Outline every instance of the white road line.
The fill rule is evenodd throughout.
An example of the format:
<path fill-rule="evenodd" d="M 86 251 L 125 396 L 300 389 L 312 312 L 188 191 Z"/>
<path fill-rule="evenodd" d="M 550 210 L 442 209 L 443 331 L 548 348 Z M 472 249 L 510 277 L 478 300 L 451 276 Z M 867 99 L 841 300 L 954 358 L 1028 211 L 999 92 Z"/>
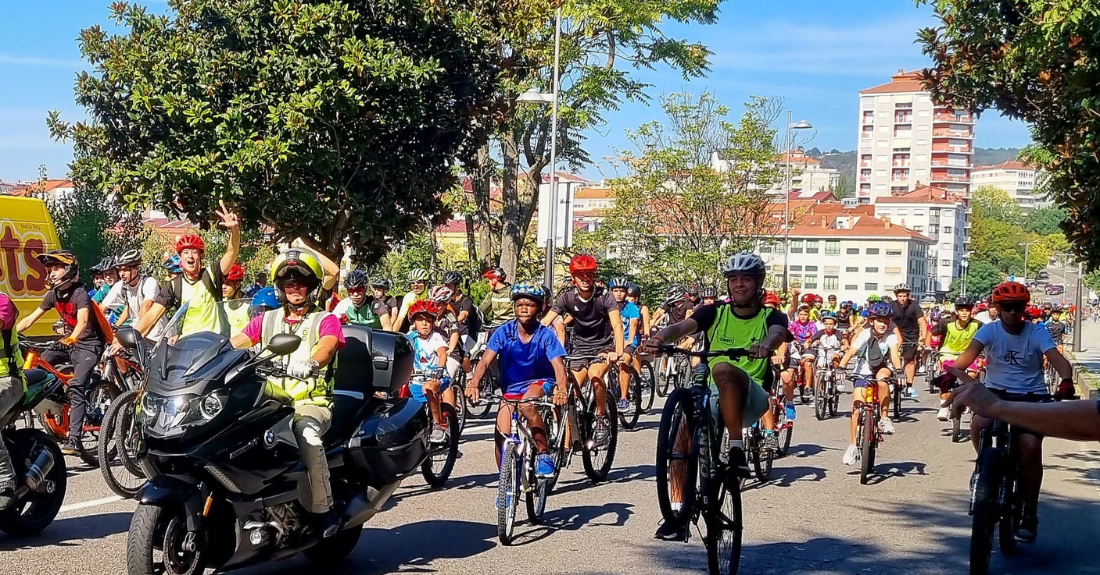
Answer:
<path fill-rule="evenodd" d="M 62 506 L 59 511 L 59 513 L 63 513 L 98 506 L 105 505 L 123 500 L 123 498 L 118 496 L 112 496 L 99 499 L 78 503 Z"/>

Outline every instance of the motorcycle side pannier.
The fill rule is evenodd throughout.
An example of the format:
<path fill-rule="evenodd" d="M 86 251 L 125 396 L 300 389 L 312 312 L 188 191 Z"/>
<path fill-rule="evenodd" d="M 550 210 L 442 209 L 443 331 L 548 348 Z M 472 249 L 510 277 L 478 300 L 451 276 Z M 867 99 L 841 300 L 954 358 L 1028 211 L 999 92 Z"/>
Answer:
<path fill-rule="evenodd" d="M 418 468 L 427 455 L 430 421 L 422 404 L 411 397 L 386 401 L 372 401 L 363 420 L 348 442 L 349 455 L 353 464 L 365 473 L 367 484 L 377 488 L 396 481 Z"/>
<path fill-rule="evenodd" d="M 334 376 L 335 388 L 339 390 L 351 390 L 360 391 L 367 395 L 379 391 L 395 395 L 409 380 L 413 371 L 414 356 L 412 347 L 407 338 L 401 334 L 359 326 L 347 326 L 342 328 L 346 341 L 346 346 L 338 352 L 338 361 Z"/>

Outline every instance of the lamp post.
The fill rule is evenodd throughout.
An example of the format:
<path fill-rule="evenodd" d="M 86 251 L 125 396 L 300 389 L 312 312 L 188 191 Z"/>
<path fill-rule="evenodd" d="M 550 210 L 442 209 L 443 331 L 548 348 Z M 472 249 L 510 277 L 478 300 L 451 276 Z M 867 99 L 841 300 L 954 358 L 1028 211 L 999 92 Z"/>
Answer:
<path fill-rule="evenodd" d="M 543 94 L 533 87 L 517 97 L 516 102 L 551 103 L 551 127 L 549 193 L 549 198 L 546 204 L 549 208 L 549 214 L 540 214 L 540 217 L 546 217 L 548 232 L 546 242 L 546 251 L 544 275 L 544 284 L 553 289 L 554 258 L 556 242 L 557 223 L 558 187 L 556 165 L 558 121 L 558 97 L 560 89 L 560 77 L 559 73 L 561 22 L 561 8 L 559 3 L 555 15 L 554 53 L 553 77 L 550 94 Z M 566 225 L 572 225 L 571 221 Z"/>
<path fill-rule="evenodd" d="M 784 270 L 782 287 L 784 292 L 789 292 L 789 240 L 790 218 L 790 197 L 791 173 L 792 130 L 810 129 L 814 127 L 808 122 L 804 120 L 792 124 L 792 112 L 788 109 L 786 128 L 785 186 L 783 191 L 785 200 L 784 231 L 784 255 L 783 262 Z"/>
<path fill-rule="evenodd" d="M 967 292 L 968 270 L 968 259 L 962 259 L 961 262 L 962 281 L 960 293 L 960 297 L 965 297 Z"/>
<path fill-rule="evenodd" d="M 1026 286 L 1027 282 L 1027 266 L 1028 262 L 1030 245 L 1038 242 L 1038 240 L 1032 240 L 1034 241 L 1017 244 L 1025 246 L 1025 258 L 1023 274 L 1023 282 Z"/>

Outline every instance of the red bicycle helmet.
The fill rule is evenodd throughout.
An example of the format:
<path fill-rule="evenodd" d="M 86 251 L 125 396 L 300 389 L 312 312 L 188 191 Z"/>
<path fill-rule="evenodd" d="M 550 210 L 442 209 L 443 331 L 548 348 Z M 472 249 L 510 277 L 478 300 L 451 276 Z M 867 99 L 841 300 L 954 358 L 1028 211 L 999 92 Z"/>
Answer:
<path fill-rule="evenodd" d="M 496 279 L 499 281 L 506 281 L 506 274 L 502 268 L 498 267 L 494 267 L 487 270 L 481 276 L 486 279 Z"/>
<path fill-rule="evenodd" d="M 767 292 L 763 299 L 763 303 L 765 306 L 769 305 L 780 306 L 781 303 L 779 297 L 775 293 L 771 292 Z"/>
<path fill-rule="evenodd" d="M 410 319 L 414 318 L 420 314 L 429 314 L 433 319 L 437 317 L 439 313 L 439 307 L 436 302 L 427 299 L 414 302 L 409 310 L 408 315 Z"/>
<path fill-rule="evenodd" d="M 1026 315 L 1028 319 L 1033 319 L 1040 318 L 1042 314 L 1042 309 L 1038 307 L 1033 305 L 1029 305 L 1025 310 Z"/>
<path fill-rule="evenodd" d="M 1024 285 L 1013 281 L 1009 281 L 1000 284 L 995 287 L 992 293 L 992 302 L 996 304 L 1005 303 L 1023 302 L 1026 303 L 1030 301 L 1031 297 L 1030 290 Z"/>
<path fill-rule="evenodd" d="M 815 296 L 811 293 L 807 293 L 800 298 L 800 302 L 806 304 L 812 304 L 815 300 Z"/>
<path fill-rule="evenodd" d="M 585 254 L 575 255 L 571 260 L 569 270 L 571 274 L 593 272 L 597 271 L 598 267 L 597 261 L 593 256 Z"/>
<path fill-rule="evenodd" d="M 813 296 L 815 304 L 816 303 L 824 303 L 824 298 L 823 300 L 822 296 L 814 294 L 816 295 Z"/>
<path fill-rule="evenodd" d="M 240 264 L 234 264 L 226 275 L 225 277 L 225 281 L 234 282 L 243 281 L 245 276 L 245 272 L 243 268 Z"/>
<path fill-rule="evenodd" d="M 188 234 L 178 238 L 176 245 L 176 252 L 179 253 L 186 249 L 196 249 L 201 251 L 205 251 L 205 244 L 201 237 L 195 234 Z"/>

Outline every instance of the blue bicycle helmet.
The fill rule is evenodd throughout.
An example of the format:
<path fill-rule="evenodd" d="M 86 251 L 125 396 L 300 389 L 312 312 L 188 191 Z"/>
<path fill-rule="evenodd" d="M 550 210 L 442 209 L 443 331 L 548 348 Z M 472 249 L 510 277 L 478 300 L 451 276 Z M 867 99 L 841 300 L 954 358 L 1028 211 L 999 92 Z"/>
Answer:
<path fill-rule="evenodd" d="M 172 273 L 182 273 L 181 261 L 180 256 L 176 254 L 167 259 L 163 264 L 163 268 Z"/>
<path fill-rule="evenodd" d="M 872 304 L 868 310 L 870 318 L 882 317 L 886 317 L 888 318 L 893 317 L 893 309 L 887 302 L 877 302 Z"/>
<path fill-rule="evenodd" d="M 629 288 L 630 284 L 626 278 L 620 277 L 612 278 L 608 284 L 608 289 L 621 288 Z"/>
<path fill-rule="evenodd" d="M 540 284 L 529 281 L 525 281 L 514 284 L 511 289 L 510 296 L 513 302 L 520 298 L 525 298 L 535 300 L 536 302 L 543 303 L 546 293 Z"/>
<path fill-rule="evenodd" d="M 250 317 L 254 317 L 270 310 L 277 309 L 280 305 L 277 298 L 274 287 L 264 287 L 253 296 L 249 310 Z"/>
<path fill-rule="evenodd" d="M 831 319 L 837 322 L 838 318 L 836 313 L 832 311 L 825 311 L 821 313 L 820 320 L 822 322 L 827 319 Z"/>

